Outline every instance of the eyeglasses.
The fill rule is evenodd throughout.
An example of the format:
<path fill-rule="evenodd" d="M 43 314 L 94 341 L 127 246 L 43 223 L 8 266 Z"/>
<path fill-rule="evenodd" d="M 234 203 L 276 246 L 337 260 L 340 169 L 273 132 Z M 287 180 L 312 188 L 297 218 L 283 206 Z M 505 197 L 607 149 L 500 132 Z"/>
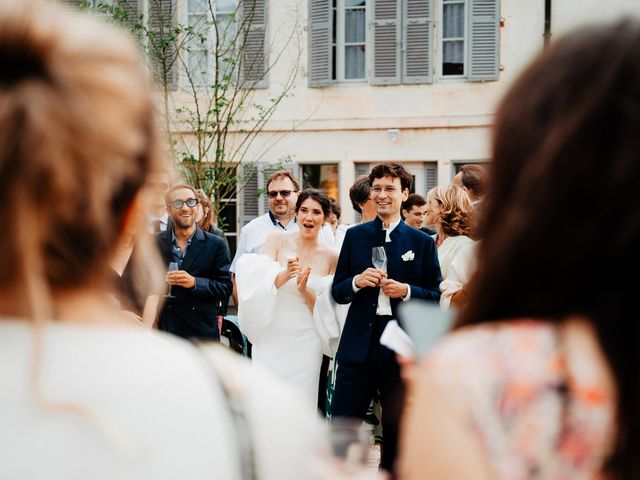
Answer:
<path fill-rule="evenodd" d="M 171 207 L 175 209 L 180 209 L 186 204 L 188 208 L 192 208 L 194 207 L 198 204 L 198 200 L 195 198 L 190 198 L 186 200 L 175 200 L 170 203 Z"/>
<path fill-rule="evenodd" d="M 269 198 L 273 198 L 272 199 L 276 198 L 279 193 L 283 198 L 287 198 L 295 191 L 291 190 L 281 190 L 279 191 L 269 191 L 268 194 Z"/>

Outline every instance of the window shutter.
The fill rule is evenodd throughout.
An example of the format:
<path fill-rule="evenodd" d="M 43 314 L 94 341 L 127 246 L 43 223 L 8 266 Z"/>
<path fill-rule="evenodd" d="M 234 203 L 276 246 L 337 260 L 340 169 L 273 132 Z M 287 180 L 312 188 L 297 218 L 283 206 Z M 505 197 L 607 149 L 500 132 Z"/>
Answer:
<path fill-rule="evenodd" d="M 437 163 L 433 162 L 426 162 L 425 165 L 425 180 L 426 192 L 416 192 L 423 195 L 433 188 L 437 186 Z"/>
<path fill-rule="evenodd" d="M 167 85 L 169 89 L 175 90 L 177 86 L 177 58 L 174 39 L 175 5 L 175 0 L 149 0 L 148 7 L 148 26 L 150 34 L 148 37 L 148 47 L 151 65 L 155 76 L 161 85 Z"/>
<path fill-rule="evenodd" d="M 400 0 L 374 0 L 370 25 L 372 30 L 373 46 L 372 59 L 372 71 L 370 83 L 374 85 L 400 84 L 401 70 L 400 66 L 401 56 L 400 48 L 401 40 L 400 16 L 402 11 Z"/>
<path fill-rule="evenodd" d="M 309 66 L 308 85 L 311 87 L 322 87 L 327 86 L 333 83 L 332 76 L 332 13 L 330 0 L 309 0 L 309 31 L 308 38 Z"/>
<path fill-rule="evenodd" d="M 241 197 L 242 201 L 240 220 L 240 228 L 244 226 L 259 215 L 258 179 L 258 169 L 257 165 L 242 165 L 242 174 L 240 180 L 241 184 L 244 184 Z"/>
<path fill-rule="evenodd" d="M 498 80 L 499 62 L 499 0 L 471 0 L 470 33 L 470 40 L 469 44 L 470 52 L 468 80 L 473 81 L 491 81 Z"/>
<path fill-rule="evenodd" d="M 269 211 L 268 199 L 267 190 L 267 179 L 274 173 L 281 168 L 268 164 L 261 164 L 260 167 L 261 175 L 260 173 L 261 181 L 259 187 L 261 192 L 260 197 L 260 203 L 261 207 L 260 212 L 261 215 Z"/>
<path fill-rule="evenodd" d="M 370 172 L 370 165 L 367 163 L 356 163 L 355 166 L 355 173 L 356 179 L 364 175 L 368 175 Z"/>
<path fill-rule="evenodd" d="M 62 3 L 64 3 L 70 6 L 78 8 L 80 7 L 81 3 L 82 0 L 63 0 Z"/>
<path fill-rule="evenodd" d="M 433 0 L 405 0 L 403 12 L 403 36 L 403 83 L 412 84 L 431 83 L 433 79 Z"/>
<path fill-rule="evenodd" d="M 244 88 L 268 88 L 267 69 L 266 37 L 267 15 L 266 0 L 241 0 L 241 24 L 244 32 L 242 36 L 240 73 L 242 83 Z"/>
<path fill-rule="evenodd" d="M 120 7 L 126 16 L 122 23 L 127 29 L 137 35 L 137 33 L 134 26 L 140 22 L 140 11 L 139 0 L 121 0 Z"/>

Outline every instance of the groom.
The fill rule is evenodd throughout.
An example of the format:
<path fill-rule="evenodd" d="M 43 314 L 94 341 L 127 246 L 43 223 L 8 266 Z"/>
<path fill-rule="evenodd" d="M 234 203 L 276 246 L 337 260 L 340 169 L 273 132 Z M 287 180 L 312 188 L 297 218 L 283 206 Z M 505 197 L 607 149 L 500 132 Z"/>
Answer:
<path fill-rule="evenodd" d="M 412 180 L 411 176 L 400 164 L 384 163 L 374 167 L 369 177 L 372 197 L 377 209 L 377 217 L 372 221 L 348 229 L 340 254 L 332 288 L 333 299 L 340 304 L 351 303 L 336 356 L 337 372 L 334 396 L 331 407 L 333 417 L 363 418 L 377 388 L 380 394 L 384 443 L 382 451 L 381 467 L 392 473 L 397 451 L 398 427 L 404 394 L 404 390 L 395 353 L 379 343 L 380 336 L 388 322 L 395 318 L 398 304 L 413 298 L 418 298 L 439 301 L 441 276 L 435 243 L 429 235 L 405 225 L 400 216 L 401 205 L 407 199 Z M 377 246 L 385 246 L 387 265 L 386 272 L 372 266 L 372 249 Z"/>

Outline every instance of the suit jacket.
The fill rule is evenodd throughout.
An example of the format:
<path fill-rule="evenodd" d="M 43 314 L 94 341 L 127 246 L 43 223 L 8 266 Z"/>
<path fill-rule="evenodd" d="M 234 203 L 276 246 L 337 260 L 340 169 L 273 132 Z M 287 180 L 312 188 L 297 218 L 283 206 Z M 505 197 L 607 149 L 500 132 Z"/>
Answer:
<path fill-rule="evenodd" d="M 230 260 L 225 244 L 219 237 L 203 231 L 198 226 L 184 257 L 180 268 L 195 277 L 196 284 L 193 290 L 174 285 L 171 292 L 176 298 L 168 298 L 160 314 L 158 325 L 160 330 L 168 331 L 184 338 L 219 338 L 216 316 L 219 302 L 226 302 L 231 293 L 232 287 L 229 270 Z M 156 239 L 162 257 L 166 265 L 173 261 L 171 248 L 172 238 L 172 231 L 168 230 L 157 234 Z"/>
<path fill-rule="evenodd" d="M 380 288 L 365 287 L 354 294 L 352 286 L 354 276 L 361 273 L 367 268 L 372 267 L 372 247 L 385 245 L 387 258 L 387 272 L 390 279 L 409 284 L 411 291 L 411 299 L 421 298 L 437 302 L 440 296 L 439 285 L 441 281 L 441 276 L 436 247 L 434 240 L 422 232 L 407 225 L 402 220 L 390 234 L 391 242 L 385 243 L 385 234 L 381 219 L 377 218 L 373 221 L 348 229 L 340 254 L 332 287 L 332 295 L 335 301 L 340 304 L 351 303 L 342 334 L 336 358 L 338 362 L 365 363 L 371 340 Z M 397 308 L 402 298 L 390 299 L 393 316 L 397 319 Z M 401 257 L 410 250 L 414 253 L 413 259 L 405 261 Z"/>

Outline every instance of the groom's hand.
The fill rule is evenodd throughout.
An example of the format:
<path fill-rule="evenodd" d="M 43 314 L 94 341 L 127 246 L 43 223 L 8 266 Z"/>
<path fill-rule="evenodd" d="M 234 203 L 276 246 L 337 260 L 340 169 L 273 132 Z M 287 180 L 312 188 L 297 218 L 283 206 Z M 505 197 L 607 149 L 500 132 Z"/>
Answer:
<path fill-rule="evenodd" d="M 381 288 L 384 295 L 390 298 L 404 298 L 408 293 L 408 288 L 406 284 L 397 281 L 392 279 L 384 278 L 380 283 Z"/>
<path fill-rule="evenodd" d="M 359 288 L 372 287 L 376 287 L 380 282 L 383 278 L 386 278 L 387 274 L 384 270 L 373 268 L 368 268 L 360 274 L 355 276 L 355 285 Z"/>

